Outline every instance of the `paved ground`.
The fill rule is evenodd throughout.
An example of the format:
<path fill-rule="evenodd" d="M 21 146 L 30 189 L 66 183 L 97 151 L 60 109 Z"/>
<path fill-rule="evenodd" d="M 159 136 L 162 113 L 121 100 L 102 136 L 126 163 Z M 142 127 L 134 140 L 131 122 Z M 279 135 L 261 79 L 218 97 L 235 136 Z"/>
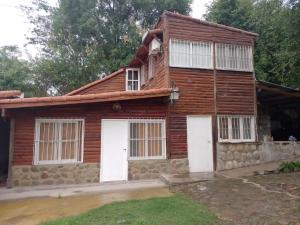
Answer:
<path fill-rule="evenodd" d="M 92 208 L 95 208 L 114 201 L 124 201 L 134 199 L 144 199 L 154 197 L 164 197 L 172 195 L 166 187 L 156 187 L 154 188 L 146 188 L 132 189 L 95 193 L 83 194 L 75 196 L 60 197 L 31 198 L 12 200 L 0 201 L 0 225 L 32 225 L 40 222 L 54 219 L 67 216 L 76 215 L 86 211 Z"/>
<path fill-rule="evenodd" d="M 278 224 L 300 225 L 300 173 L 292 173 L 288 174 L 278 174 L 262 175 L 239 178 L 229 178 L 219 177 L 215 180 L 188 184 L 177 185 L 172 187 L 172 191 L 180 192 L 196 201 L 206 204 L 210 210 L 217 214 L 222 219 L 227 222 L 224 224 L 237 225 L 280 225 Z"/>
<path fill-rule="evenodd" d="M 158 180 L 144 180 L 142 181 L 138 181 L 116 182 L 110 182 L 99 184 L 93 184 L 71 185 L 59 185 L 27 187 L 20 187 L 9 189 L 4 187 L 0 189 L 0 200 L 12 200 L 36 197 L 64 197 L 78 195 L 96 193 L 116 192 L 126 190 L 131 190 L 148 188 L 152 188 L 167 187 L 162 181 Z"/>

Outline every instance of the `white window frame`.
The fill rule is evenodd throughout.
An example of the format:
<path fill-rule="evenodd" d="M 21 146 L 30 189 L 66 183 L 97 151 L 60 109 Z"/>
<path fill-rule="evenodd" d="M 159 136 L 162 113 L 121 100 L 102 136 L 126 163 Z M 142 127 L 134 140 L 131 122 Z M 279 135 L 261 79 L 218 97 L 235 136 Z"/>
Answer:
<path fill-rule="evenodd" d="M 169 42 L 169 65 L 170 67 L 187 68 L 206 69 L 213 69 L 213 42 L 199 41 L 190 41 L 186 40 L 170 39 Z M 210 48 L 210 52 L 209 50 L 210 56 L 210 63 L 206 63 L 210 65 L 206 65 L 208 66 L 193 65 L 193 44 L 208 45 Z M 188 51 L 189 51 L 187 60 L 188 62 L 189 63 L 185 65 L 182 63 L 176 64 L 176 63 L 172 61 L 172 48 L 173 50 L 172 43 L 173 41 L 180 42 L 182 42 L 189 45 Z"/>
<path fill-rule="evenodd" d="M 128 91 L 138 91 L 140 90 L 141 82 L 140 69 L 138 68 L 127 68 L 126 71 L 126 79 L 125 90 Z M 138 89 L 136 90 L 129 90 L 128 87 L 128 80 L 129 82 L 128 77 L 128 71 L 132 71 L 132 73 L 133 75 L 136 70 L 138 73 Z"/>
<path fill-rule="evenodd" d="M 244 142 L 255 142 L 256 138 L 256 117 L 252 115 L 219 115 L 218 118 L 218 141 L 221 142 L 239 143 Z M 222 118 L 226 118 L 228 121 L 228 131 L 227 129 L 228 135 L 228 139 L 222 139 L 221 136 L 221 128 L 220 119 Z M 233 139 L 232 126 L 232 118 L 239 118 L 239 130 L 240 138 L 238 139 Z M 243 119 L 245 118 L 250 118 L 250 126 L 251 138 L 249 139 L 244 139 Z"/>
<path fill-rule="evenodd" d="M 156 159 L 166 159 L 166 125 L 165 119 L 130 119 L 128 122 L 128 160 L 137 160 Z M 160 156 L 148 156 L 148 145 L 145 145 L 145 156 L 130 156 L 131 149 L 130 148 L 130 139 L 131 141 L 130 132 L 130 124 L 133 123 L 143 123 L 147 124 L 152 123 L 159 123 L 161 124 L 161 128 L 162 138 L 161 136 L 162 142 L 162 155 Z M 145 144 L 148 140 L 148 138 L 147 134 L 148 130 L 149 129 L 145 128 Z"/>
<path fill-rule="evenodd" d="M 253 72 L 253 51 L 252 46 L 248 45 L 224 44 L 226 43 L 216 43 L 216 69 L 221 70 L 241 71 L 248 72 Z M 236 63 L 235 61 L 236 67 L 230 66 L 229 59 L 229 50 L 230 46 L 236 50 L 234 54 L 236 55 L 236 61 L 237 59 Z M 242 68 L 243 61 L 240 57 L 238 49 L 243 49 L 244 52 L 247 53 L 249 62 L 245 62 L 248 64 L 248 68 Z M 221 59 L 220 60 L 222 60 L 224 65 L 219 65 L 219 55 L 217 54 L 219 53 L 218 48 L 224 48 L 224 55 L 225 57 Z"/>
<path fill-rule="evenodd" d="M 40 119 L 35 119 L 35 125 L 34 146 L 34 165 L 38 165 L 57 164 L 68 164 L 81 163 L 83 162 L 84 144 L 85 119 L 58 119 L 38 118 Z M 64 123 L 81 122 L 82 126 L 81 145 L 78 150 L 80 151 L 80 160 L 72 159 L 67 160 L 65 159 L 61 160 L 62 144 L 62 135 L 61 128 L 58 130 L 60 130 L 58 134 L 59 136 L 59 141 L 58 145 L 60 145 L 54 149 L 59 152 L 57 160 L 44 160 L 40 161 L 39 158 L 40 148 L 39 150 L 40 134 L 40 129 L 41 123 L 48 123 L 46 122 L 51 123 L 59 124 L 60 127 Z"/>

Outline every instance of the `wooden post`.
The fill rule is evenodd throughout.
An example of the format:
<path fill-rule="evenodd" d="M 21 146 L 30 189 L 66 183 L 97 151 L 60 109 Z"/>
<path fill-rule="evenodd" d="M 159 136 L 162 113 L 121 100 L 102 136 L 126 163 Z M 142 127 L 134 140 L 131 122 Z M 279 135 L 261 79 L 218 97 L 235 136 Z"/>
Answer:
<path fill-rule="evenodd" d="M 217 80 L 216 61 L 216 43 L 217 42 L 213 41 L 213 68 L 214 86 L 214 113 L 212 117 L 212 122 L 213 138 L 212 136 L 213 142 L 213 162 L 214 166 L 213 167 L 215 172 L 217 169 L 217 148 L 218 134 L 217 115 L 218 111 L 217 98 L 217 83 L 216 85 Z"/>
<path fill-rule="evenodd" d="M 9 145 L 9 155 L 8 170 L 7 187 L 7 188 L 11 188 L 13 186 L 12 181 L 12 165 L 14 150 L 14 145 L 15 139 L 14 141 L 15 131 L 15 120 L 16 119 L 12 118 L 10 120 L 10 128 Z"/>

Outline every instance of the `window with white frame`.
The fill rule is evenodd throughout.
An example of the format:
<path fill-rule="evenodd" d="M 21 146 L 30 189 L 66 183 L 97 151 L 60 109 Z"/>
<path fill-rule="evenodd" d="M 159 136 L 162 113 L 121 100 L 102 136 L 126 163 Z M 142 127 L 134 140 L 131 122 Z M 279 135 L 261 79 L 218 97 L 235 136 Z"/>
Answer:
<path fill-rule="evenodd" d="M 169 62 L 171 67 L 197 68 L 212 69 L 213 67 L 213 50 L 212 43 L 210 42 L 195 42 L 183 40 L 170 39 L 170 56 L 169 58 L 170 62 Z"/>
<path fill-rule="evenodd" d="M 166 157 L 166 149 L 165 126 L 165 121 L 161 119 L 148 119 L 144 120 L 130 120 L 129 125 L 129 159 L 162 159 Z"/>
<path fill-rule="evenodd" d="M 133 91 L 140 90 L 140 70 L 137 68 L 130 68 L 126 69 L 126 90 L 129 91 Z"/>
<path fill-rule="evenodd" d="M 238 142 L 255 141 L 255 117 L 253 116 L 229 116 L 221 115 L 223 116 L 218 116 L 218 131 L 219 141 L 222 142 Z"/>
<path fill-rule="evenodd" d="M 35 154 L 34 164 L 48 164 L 67 163 L 71 163 L 82 162 L 83 157 L 84 125 L 84 119 L 36 119 L 35 126 L 35 146 L 34 150 Z"/>
<path fill-rule="evenodd" d="M 253 71 L 253 61 L 252 48 L 253 47 L 249 46 L 236 45 L 220 43 L 216 44 L 216 68 L 222 70 L 228 70 L 245 71 L 249 71 L 249 72 Z"/>

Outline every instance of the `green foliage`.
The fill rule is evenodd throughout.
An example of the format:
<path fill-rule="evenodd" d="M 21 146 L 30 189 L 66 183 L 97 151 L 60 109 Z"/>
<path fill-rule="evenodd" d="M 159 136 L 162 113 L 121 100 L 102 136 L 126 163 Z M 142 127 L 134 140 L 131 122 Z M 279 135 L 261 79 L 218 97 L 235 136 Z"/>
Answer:
<path fill-rule="evenodd" d="M 209 212 L 207 210 L 204 206 L 200 205 L 180 196 L 173 196 L 175 197 L 160 198 L 156 198 L 144 200 L 136 200 L 124 202 L 120 202 L 109 204 L 99 208 L 91 210 L 80 215 L 56 220 L 57 221 L 43 223 L 43 225 L 90 225 L 123 224 L 148 225 L 156 224 L 157 225 L 174 225 L 191 224 L 206 225 L 219 224 L 217 217 Z"/>
<path fill-rule="evenodd" d="M 299 172 L 300 170 L 300 161 L 293 161 L 289 162 L 285 162 L 281 163 L 280 168 L 279 166 L 279 171 L 282 172 Z"/>
<path fill-rule="evenodd" d="M 205 17 L 207 20 L 247 30 L 257 32 L 259 36 L 256 43 L 255 60 L 255 68 L 257 78 L 297 88 L 300 88 L 300 76 L 299 74 L 300 68 L 300 5 L 299 0 L 291 0 L 287 1 L 279 0 L 214 0 L 212 4 L 209 8 Z"/>
<path fill-rule="evenodd" d="M 19 50 L 16 46 L 4 46 L 0 48 L 0 90 L 20 90 L 24 92 L 26 96 L 32 96 L 38 94 L 37 90 L 35 90 L 32 77 L 32 73 L 29 62 L 19 59 L 21 54 Z"/>
<path fill-rule="evenodd" d="M 185 14 L 189 13 L 191 0 L 112 0 L 60 0 L 58 7 L 50 7 L 45 0 L 34 0 L 33 7 L 27 7 L 26 10 L 30 21 L 34 27 L 32 34 L 29 38 L 30 43 L 42 46 L 43 52 L 42 58 L 37 59 L 35 70 L 38 79 L 37 83 L 42 85 L 42 89 L 49 91 L 49 86 L 59 94 L 65 93 L 86 83 L 95 80 L 102 74 L 106 74 L 116 70 L 120 67 L 128 64 L 133 55 L 135 50 L 140 42 L 141 34 L 147 29 L 153 26 L 160 14 L 165 10 L 176 11 Z"/>

